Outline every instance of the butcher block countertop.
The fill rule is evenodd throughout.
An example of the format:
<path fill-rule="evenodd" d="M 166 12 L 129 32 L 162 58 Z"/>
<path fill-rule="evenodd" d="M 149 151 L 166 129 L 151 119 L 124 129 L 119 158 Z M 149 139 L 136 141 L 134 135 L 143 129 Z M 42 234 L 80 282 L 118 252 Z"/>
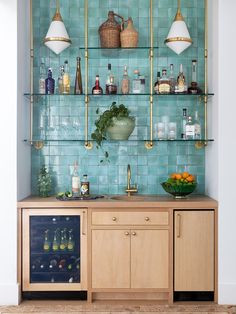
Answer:
<path fill-rule="evenodd" d="M 185 209 L 190 209 L 194 208 L 199 209 L 203 209 L 216 208 L 218 205 L 217 201 L 207 196 L 203 195 L 192 195 L 185 199 L 175 199 L 170 196 L 166 196 L 144 195 L 139 194 L 137 195 L 133 195 L 129 198 L 128 196 L 124 195 L 105 195 L 104 198 L 101 198 L 93 200 L 75 200 L 65 201 L 57 200 L 55 196 L 44 198 L 33 196 L 28 197 L 18 202 L 18 208 L 89 208 L 98 209 L 105 208 L 109 209 L 120 208 L 142 208 L 146 207 L 151 208 L 172 208 L 176 209 L 180 208 Z"/>

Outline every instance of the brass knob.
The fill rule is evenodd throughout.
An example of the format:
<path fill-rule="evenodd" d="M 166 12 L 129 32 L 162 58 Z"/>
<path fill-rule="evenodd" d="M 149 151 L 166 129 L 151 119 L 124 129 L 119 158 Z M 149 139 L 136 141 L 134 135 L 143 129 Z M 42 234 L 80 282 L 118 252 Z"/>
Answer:
<path fill-rule="evenodd" d="M 149 221 L 151 219 L 149 217 L 145 217 L 145 221 Z"/>
<path fill-rule="evenodd" d="M 126 230 L 125 235 L 128 236 L 129 234 L 128 230 L 127 232 Z"/>
<path fill-rule="evenodd" d="M 132 232 L 132 235 L 135 236 L 136 234 L 136 232 Z"/>
<path fill-rule="evenodd" d="M 115 217 L 113 217 L 112 220 L 115 221 L 118 219 Z"/>

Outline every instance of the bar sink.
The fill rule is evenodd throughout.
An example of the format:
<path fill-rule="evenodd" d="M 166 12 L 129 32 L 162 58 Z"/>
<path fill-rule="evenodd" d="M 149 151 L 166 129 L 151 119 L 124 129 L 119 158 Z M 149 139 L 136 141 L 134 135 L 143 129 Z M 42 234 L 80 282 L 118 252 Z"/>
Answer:
<path fill-rule="evenodd" d="M 145 201 L 156 198 L 154 196 L 146 195 L 135 195 L 135 194 L 130 196 L 126 195 L 118 195 L 110 197 L 110 199 L 122 201 Z"/>

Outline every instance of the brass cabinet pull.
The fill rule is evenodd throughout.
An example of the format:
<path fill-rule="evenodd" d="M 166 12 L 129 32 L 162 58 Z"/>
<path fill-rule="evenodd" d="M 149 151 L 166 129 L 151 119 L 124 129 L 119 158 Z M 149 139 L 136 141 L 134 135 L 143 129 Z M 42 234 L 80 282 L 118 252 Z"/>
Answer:
<path fill-rule="evenodd" d="M 126 230 L 125 235 L 128 236 L 129 234 L 128 230 L 127 232 Z"/>
<path fill-rule="evenodd" d="M 86 231 L 85 226 L 86 228 L 85 223 L 85 216 L 86 212 L 84 210 L 82 213 L 82 235 L 86 235 L 86 232 L 85 229 Z"/>
<path fill-rule="evenodd" d="M 115 217 L 113 217 L 112 220 L 115 221 L 118 219 Z"/>
<path fill-rule="evenodd" d="M 179 214 L 177 214 L 177 238 L 180 238 L 181 234 L 181 215 Z"/>
<path fill-rule="evenodd" d="M 136 232 L 132 232 L 132 235 L 135 236 L 136 234 Z"/>
<path fill-rule="evenodd" d="M 149 221 L 151 219 L 149 217 L 145 217 L 145 221 Z"/>

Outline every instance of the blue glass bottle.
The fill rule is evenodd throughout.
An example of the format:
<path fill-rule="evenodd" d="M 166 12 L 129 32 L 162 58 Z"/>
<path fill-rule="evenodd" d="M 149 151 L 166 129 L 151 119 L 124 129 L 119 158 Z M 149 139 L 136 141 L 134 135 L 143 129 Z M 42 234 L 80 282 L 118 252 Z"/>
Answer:
<path fill-rule="evenodd" d="M 48 70 L 48 76 L 45 81 L 46 93 L 47 94 L 54 94 L 55 85 L 55 81 L 52 77 L 52 70 L 50 67 Z"/>

